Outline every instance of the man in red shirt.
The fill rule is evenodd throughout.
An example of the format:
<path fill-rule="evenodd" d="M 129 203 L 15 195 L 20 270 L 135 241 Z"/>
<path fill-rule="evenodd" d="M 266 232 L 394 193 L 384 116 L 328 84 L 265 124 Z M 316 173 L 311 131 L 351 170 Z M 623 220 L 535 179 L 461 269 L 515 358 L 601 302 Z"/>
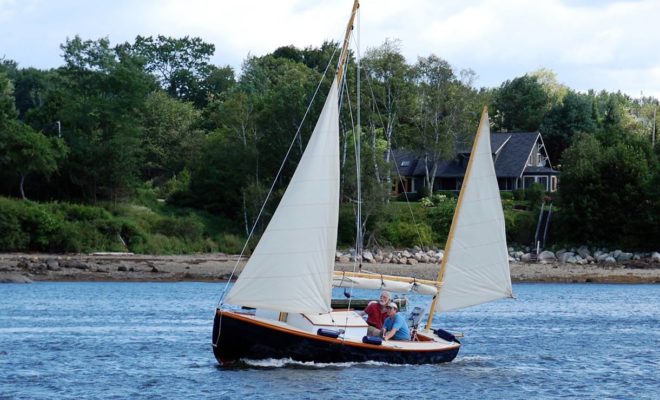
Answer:
<path fill-rule="evenodd" d="M 387 304 L 390 302 L 390 293 L 387 291 L 382 291 L 378 301 L 374 301 L 370 302 L 363 312 L 363 315 L 368 315 L 367 321 L 368 327 L 367 336 L 381 336 L 384 321 L 388 316 L 386 308 Z"/>

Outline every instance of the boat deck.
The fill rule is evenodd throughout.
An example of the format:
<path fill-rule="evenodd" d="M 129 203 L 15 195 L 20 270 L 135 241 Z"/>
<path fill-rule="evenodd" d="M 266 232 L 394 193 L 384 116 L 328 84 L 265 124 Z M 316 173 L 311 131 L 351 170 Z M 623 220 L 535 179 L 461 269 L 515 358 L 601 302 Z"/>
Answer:
<path fill-rule="evenodd" d="M 362 337 L 358 338 L 351 337 L 325 338 L 334 341 L 341 341 L 361 346 L 373 346 L 383 349 L 421 351 L 435 351 L 441 349 L 447 349 L 460 347 L 460 344 L 442 339 L 431 332 L 417 332 L 419 340 L 410 341 L 388 340 L 383 340 L 382 345 L 362 344 Z M 321 337 L 314 332 L 310 332 L 310 330 L 299 328 L 282 321 L 259 317 L 253 314 L 243 313 L 235 313 L 242 317 L 252 320 L 260 325 L 266 325 L 276 329 L 305 336 Z M 339 330 L 345 327 L 340 324 L 335 324 L 332 328 Z M 318 328 L 329 328 L 327 324 Z M 338 317 L 335 321 L 342 321 Z"/>

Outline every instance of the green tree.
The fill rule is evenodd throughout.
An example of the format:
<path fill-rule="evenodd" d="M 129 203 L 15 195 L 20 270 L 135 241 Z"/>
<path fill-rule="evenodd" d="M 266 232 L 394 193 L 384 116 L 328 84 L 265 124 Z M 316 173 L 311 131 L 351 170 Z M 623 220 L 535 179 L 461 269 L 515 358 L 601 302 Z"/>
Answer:
<path fill-rule="evenodd" d="M 24 188 L 28 175 L 35 174 L 47 177 L 58 170 L 59 162 L 67 155 L 67 147 L 61 139 L 55 138 L 49 138 L 42 134 L 33 130 L 27 125 L 19 121 L 9 121 L 0 131 L 0 164 L 8 171 L 12 171 L 20 176 L 20 194 L 23 199 L 27 199 Z"/>
<path fill-rule="evenodd" d="M 14 86 L 5 73 L 0 72 L 0 127 L 10 121 L 14 119 L 18 116 L 14 103 Z"/>
<path fill-rule="evenodd" d="M 199 127 L 201 112 L 195 109 L 191 103 L 177 100 L 170 97 L 162 91 L 155 91 L 148 96 L 145 102 L 142 123 L 144 127 L 142 134 L 142 148 L 144 152 L 144 162 L 142 166 L 142 176 L 147 179 L 156 178 L 162 180 L 170 179 L 183 170 L 189 163 L 193 163 L 198 157 L 204 138 L 204 133 Z"/>
<path fill-rule="evenodd" d="M 175 38 L 159 35 L 155 37 L 150 37 L 137 36 L 133 44 L 124 43 L 123 48 L 131 54 L 141 57 L 145 64 L 146 71 L 154 75 L 164 90 L 175 98 L 186 101 L 191 101 L 201 107 L 206 105 L 210 94 L 217 95 L 217 90 L 222 90 L 233 83 L 233 72 L 230 67 L 220 68 L 215 67 L 210 64 L 210 57 L 215 53 L 215 45 L 205 42 L 199 37 L 192 37 Z"/>
<path fill-rule="evenodd" d="M 375 171 L 378 180 L 390 182 L 390 163 L 395 133 L 400 126 L 401 120 L 409 113 L 413 106 L 414 92 L 413 71 L 406 61 L 400 50 L 400 43 L 396 41 L 386 40 L 381 46 L 368 50 L 362 62 L 367 79 L 364 86 L 365 95 L 363 97 L 366 103 L 363 109 L 372 111 L 365 114 L 368 133 L 372 135 L 371 147 L 374 147 L 377 140 L 376 133 L 382 132 L 383 138 L 386 142 L 385 157 L 387 162 L 385 171 Z M 377 165 L 374 159 L 373 164 Z"/>
<path fill-rule="evenodd" d="M 649 144 L 632 137 L 605 147 L 594 135 L 578 134 L 572 145 L 564 152 L 562 178 L 560 189 L 560 196 L 562 223 L 566 239 L 577 242 L 635 247 L 643 247 L 644 243 L 649 244 L 648 231 L 658 231 L 651 224 L 657 220 L 658 211 L 652 209 L 654 203 L 648 201 L 649 182 L 653 181 L 654 169 L 657 161 L 651 151 Z"/>
<path fill-rule="evenodd" d="M 100 197 L 116 200 L 121 196 L 129 194 L 137 182 L 143 155 L 140 143 L 142 126 L 141 121 L 146 99 L 155 88 L 154 79 L 144 72 L 142 62 L 120 48 L 111 48 L 107 39 L 91 40 L 84 41 L 77 36 L 61 45 L 66 65 L 58 71 L 63 83 L 58 86 L 58 92 L 51 96 L 52 101 L 57 102 L 57 113 L 51 120 L 61 120 L 62 134 L 71 150 L 69 158 L 63 168 L 69 181 L 80 189 L 85 198 L 95 201 Z"/>
<path fill-rule="evenodd" d="M 564 97 L 562 102 L 552 107 L 552 108 L 543 120 L 541 127 L 544 142 L 550 158 L 555 164 L 559 161 L 563 152 L 570 144 L 572 139 L 578 132 L 589 133 L 596 133 L 597 125 L 592 116 L 592 105 L 593 101 L 590 96 L 581 94 L 570 90 Z"/>
<path fill-rule="evenodd" d="M 448 63 L 433 54 L 427 58 L 420 57 L 415 67 L 417 88 L 417 111 L 415 118 L 417 129 L 409 140 L 412 147 L 418 154 L 423 154 L 426 168 L 426 179 L 425 186 L 432 191 L 435 177 L 440 160 L 454 158 L 456 150 L 455 146 L 457 142 L 462 142 L 465 135 L 472 135 L 476 128 L 476 123 L 478 116 L 473 107 L 474 90 L 470 86 L 470 73 L 464 74 L 468 77 L 467 84 L 459 80 Z"/>
<path fill-rule="evenodd" d="M 494 94 L 493 99 L 493 115 L 492 120 L 498 130 L 517 131 L 537 131 L 550 107 L 550 100 L 547 93 L 536 77 L 529 75 L 525 75 L 509 81 L 504 82 Z"/>

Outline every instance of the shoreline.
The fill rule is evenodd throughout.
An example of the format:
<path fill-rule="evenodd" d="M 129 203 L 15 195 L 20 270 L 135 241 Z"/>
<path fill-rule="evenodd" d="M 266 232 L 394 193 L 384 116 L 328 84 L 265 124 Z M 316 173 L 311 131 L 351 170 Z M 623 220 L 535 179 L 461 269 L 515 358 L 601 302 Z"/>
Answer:
<path fill-rule="evenodd" d="M 177 282 L 182 281 L 223 282 L 228 279 L 237 264 L 238 257 L 219 253 L 162 256 L 101 253 L 92 255 L 84 254 L 45 254 L 5 253 L 0 255 L 0 283 L 59 282 Z M 529 263 L 511 261 L 511 282 L 548 283 L 660 283 L 660 263 L 627 262 L 612 265 L 595 264 Z M 380 274 L 412 276 L 421 279 L 436 279 L 440 264 L 421 263 L 414 265 L 386 264 L 371 264 L 363 263 L 362 272 L 371 272 Z M 335 271 L 353 271 L 354 267 L 353 263 L 336 263 Z M 238 274 L 245 263 L 243 260 L 236 268 Z"/>

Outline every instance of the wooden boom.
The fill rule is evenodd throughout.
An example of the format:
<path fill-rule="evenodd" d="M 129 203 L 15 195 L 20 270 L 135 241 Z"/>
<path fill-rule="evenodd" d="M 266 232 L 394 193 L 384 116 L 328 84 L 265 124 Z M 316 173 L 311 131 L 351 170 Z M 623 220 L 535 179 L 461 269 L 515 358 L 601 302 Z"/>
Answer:
<path fill-rule="evenodd" d="M 374 273 L 362 273 L 350 272 L 334 271 L 333 275 L 336 277 L 343 277 L 341 276 L 349 277 L 384 280 L 388 280 L 409 283 L 416 283 L 429 285 L 438 287 L 441 286 L 441 283 L 436 281 L 399 276 L 378 274 Z"/>

